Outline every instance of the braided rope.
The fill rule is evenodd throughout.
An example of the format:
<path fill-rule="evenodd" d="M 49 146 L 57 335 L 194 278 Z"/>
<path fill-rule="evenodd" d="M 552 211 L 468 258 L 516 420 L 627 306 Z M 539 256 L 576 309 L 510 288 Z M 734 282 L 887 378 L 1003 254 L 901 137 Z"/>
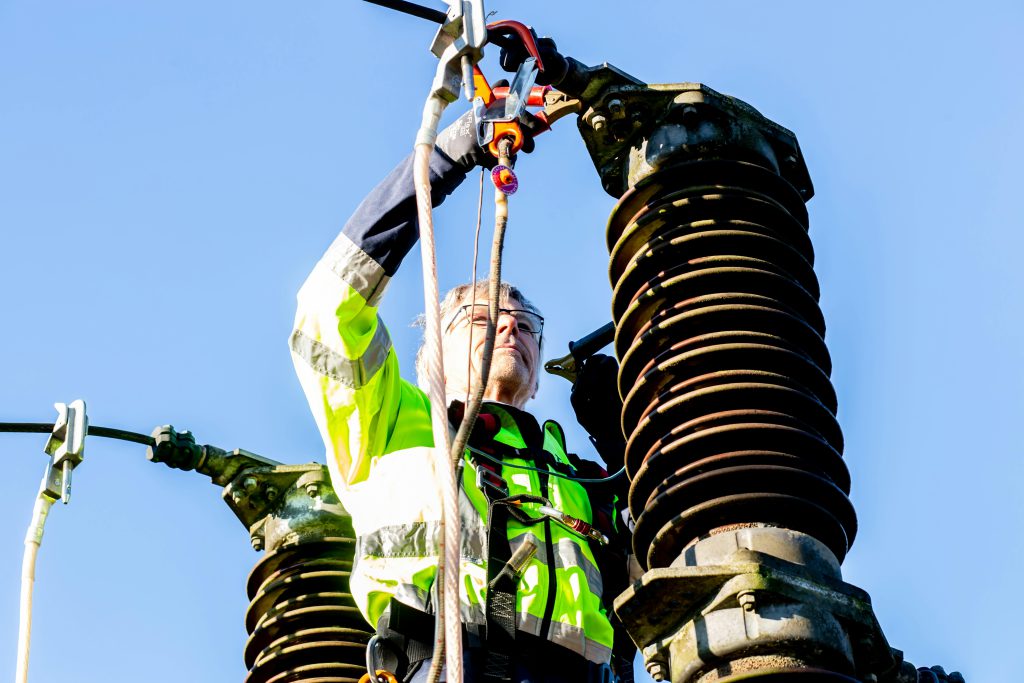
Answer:
<path fill-rule="evenodd" d="M 432 95 L 424 106 L 422 125 L 416 139 L 414 162 L 414 179 L 421 246 L 426 324 L 425 335 L 425 355 L 436 470 L 441 475 L 442 515 L 439 542 L 438 572 L 435 580 L 440 596 L 436 619 L 434 654 L 428 674 L 428 683 L 436 683 L 440 678 L 443 652 L 445 656 L 448 683 L 462 683 L 462 643 L 459 586 L 460 564 L 460 520 L 458 512 L 458 483 L 449 457 L 450 441 L 446 406 L 436 254 L 433 227 L 429 162 L 440 117 L 447 103 Z"/>

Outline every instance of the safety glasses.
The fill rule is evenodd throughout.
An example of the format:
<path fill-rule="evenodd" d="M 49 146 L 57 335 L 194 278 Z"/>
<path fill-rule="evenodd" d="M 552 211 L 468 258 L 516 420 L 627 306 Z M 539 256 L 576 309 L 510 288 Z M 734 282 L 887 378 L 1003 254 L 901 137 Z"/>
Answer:
<path fill-rule="evenodd" d="M 539 342 L 542 336 L 544 321 L 543 317 L 533 312 L 521 309 L 515 309 L 499 308 L 499 315 L 504 314 L 510 315 L 515 319 L 518 329 L 533 336 Z M 484 304 L 468 304 L 459 307 L 452 316 L 448 325 L 445 329 L 445 334 L 458 322 L 465 319 L 469 324 L 482 329 L 486 329 L 489 317 L 488 312 L 488 306 Z"/>

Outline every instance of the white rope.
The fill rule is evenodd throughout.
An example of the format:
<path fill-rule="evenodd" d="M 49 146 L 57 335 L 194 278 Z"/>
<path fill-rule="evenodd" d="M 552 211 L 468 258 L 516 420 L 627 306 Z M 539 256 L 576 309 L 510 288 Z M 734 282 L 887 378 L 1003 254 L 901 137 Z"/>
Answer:
<path fill-rule="evenodd" d="M 15 683 L 27 683 L 31 640 L 33 595 L 36 559 L 42 540 L 45 523 L 54 499 L 40 491 L 35 502 L 32 516 L 25 539 L 25 547 L 22 566 L 16 676 Z M 49 471 L 44 474 L 44 486 Z"/>
<path fill-rule="evenodd" d="M 438 572 L 435 581 L 440 596 L 436 610 L 434 653 L 428 675 L 428 683 L 436 683 L 440 678 L 443 651 L 448 683 L 462 683 L 462 642 L 459 585 L 460 565 L 460 521 L 458 511 L 458 483 L 449 457 L 450 443 L 447 414 L 441 336 L 438 282 L 433 228 L 429 160 L 436 137 L 438 122 L 447 102 L 432 95 L 425 103 L 421 127 L 416 138 L 414 162 L 414 180 L 422 257 L 426 327 L 425 332 L 425 355 L 434 444 L 435 468 L 441 478 L 442 514 L 439 542 Z"/>

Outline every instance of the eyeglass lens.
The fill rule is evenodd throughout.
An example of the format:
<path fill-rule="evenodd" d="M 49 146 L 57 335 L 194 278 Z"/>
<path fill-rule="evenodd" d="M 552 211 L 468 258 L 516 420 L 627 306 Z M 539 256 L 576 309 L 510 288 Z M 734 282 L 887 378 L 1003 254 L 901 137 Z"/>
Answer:
<path fill-rule="evenodd" d="M 511 315 L 515 318 L 518 328 L 525 332 L 539 336 L 543 328 L 543 317 L 526 310 L 500 308 L 498 313 Z M 488 318 L 488 306 L 481 304 L 470 304 L 462 307 L 470 318 L 472 325 L 486 327 Z"/>

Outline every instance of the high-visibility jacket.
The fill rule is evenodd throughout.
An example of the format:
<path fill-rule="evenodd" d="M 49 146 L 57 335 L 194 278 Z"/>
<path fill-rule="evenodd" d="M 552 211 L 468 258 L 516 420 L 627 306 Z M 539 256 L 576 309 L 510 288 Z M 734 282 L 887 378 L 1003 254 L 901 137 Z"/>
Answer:
<path fill-rule="evenodd" d="M 423 391 L 400 377 L 396 353 L 376 309 L 388 280 L 416 240 L 415 205 L 410 159 L 406 159 L 364 201 L 309 276 L 299 293 L 295 329 L 290 340 L 296 370 L 324 441 L 334 488 L 353 521 L 358 543 L 349 588 L 366 620 L 374 626 L 392 598 L 425 611 L 433 611 L 432 589 L 438 560 L 438 527 L 442 508 L 440 479 L 435 469 L 429 403 Z M 506 530 L 512 551 L 530 537 L 539 549 L 519 579 L 516 601 L 518 629 L 563 646 L 596 663 L 608 663 L 614 638 L 602 598 L 602 576 L 588 541 L 553 521 L 528 526 L 510 519 Z M 477 484 L 477 464 L 467 453 L 460 495 L 462 530 L 460 593 L 463 623 L 483 625 L 487 580 L 487 501 Z M 578 483 L 516 467 L 539 467 L 530 455 L 514 452 L 505 455 L 502 473 L 511 494 L 545 495 L 558 510 L 589 523 L 593 521 L 587 493 Z M 525 449 L 526 428 L 522 412 L 491 404 L 485 408 L 501 422 L 495 441 L 515 449 Z M 436 149 L 430 161 L 435 206 L 458 185 L 465 175 Z M 548 421 L 537 439 L 554 462 L 568 464 L 561 428 Z M 547 479 L 547 491 L 542 490 L 541 479 Z"/>

